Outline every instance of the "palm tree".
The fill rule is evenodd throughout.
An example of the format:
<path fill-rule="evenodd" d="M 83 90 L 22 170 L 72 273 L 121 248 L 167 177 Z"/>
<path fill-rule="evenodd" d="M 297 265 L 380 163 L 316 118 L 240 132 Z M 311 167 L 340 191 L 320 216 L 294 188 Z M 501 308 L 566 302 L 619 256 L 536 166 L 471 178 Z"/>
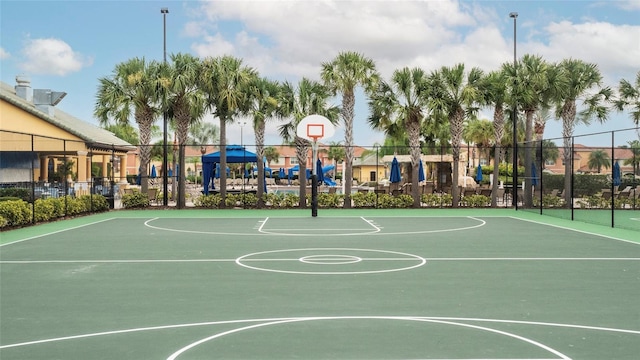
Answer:
<path fill-rule="evenodd" d="M 597 173 L 601 173 L 602 168 L 608 169 L 610 167 L 611 161 L 606 151 L 602 150 L 595 150 L 590 153 L 587 165 L 592 169 L 597 169 Z"/>
<path fill-rule="evenodd" d="M 620 111 L 627 109 L 629 109 L 632 120 L 637 127 L 640 126 L 640 70 L 636 75 L 635 83 L 631 83 L 624 79 L 620 80 L 618 88 L 618 98 L 614 102 L 614 108 Z M 640 137 L 640 127 L 637 131 Z"/>
<path fill-rule="evenodd" d="M 551 140 L 542 140 L 542 162 L 541 160 L 542 166 L 542 171 L 545 167 L 545 165 L 548 160 L 556 160 L 559 156 L 559 150 L 556 144 Z M 542 174 L 542 172 L 539 173 Z"/>
<path fill-rule="evenodd" d="M 333 123 L 337 122 L 338 112 L 338 107 L 328 105 L 328 101 L 331 95 L 327 88 L 320 83 L 303 77 L 295 88 L 290 82 L 285 82 L 282 86 L 279 102 L 279 111 L 285 117 L 290 119 L 290 121 L 280 126 L 278 131 L 285 142 L 293 142 L 296 147 L 296 155 L 299 167 L 299 177 L 300 181 L 299 194 L 299 204 L 300 208 L 306 208 L 306 184 L 305 177 L 308 152 L 311 145 L 309 141 L 296 135 L 296 130 L 298 125 L 302 119 L 309 115 L 316 114 L 324 116 Z"/>
<path fill-rule="evenodd" d="M 207 151 L 207 145 L 217 143 L 219 140 L 219 131 L 218 127 L 214 124 L 209 122 L 200 121 L 191 125 L 189 132 L 189 143 L 193 146 L 199 146 L 201 155 L 205 155 Z M 197 177 L 197 159 L 195 159 L 194 162 L 196 169 L 195 168 Z"/>
<path fill-rule="evenodd" d="M 333 177 L 335 181 L 338 168 L 338 163 L 344 160 L 345 156 L 345 149 L 341 142 L 330 142 L 329 147 L 327 154 L 328 159 L 332 161 L 334 166 Z"/>
<path fill-rule="evenodd" d="M 507 101 L 507 73 L 503 70 L 490 72 L 481 83 L 481 87 L 482 103 L 489 106 L 493 106 L 493 130 L 494 156 L 491 207 L 497 207 L 497 196 L 499 181 L 499 165 L 504 158 L 504 151 L 502 145 L 502 140 L 505 134 L 505 105 Z"/>
<path fill-rule="evenodd" d="M 193 123 L 191 126 L 189 131 L 190 135 L 190 144 L 194 146 L 199 146 L 202 155 L 206 154 L 208 145 L 213 145 L 219 142 L 219 128 L 215 124 L 208 122 L 200 121 L 202 122 Z"/>
<path fill-rule="evenodd" d="M 321 76 L 324 83 L 334 95 L 337 93 L 342 93 L 342 99 L 341 116 L 344 123 L 345 139 L 345 170 L 343 176 L 343 181 L 345 181 L 344 208 L 349 208 L 351 207 L 352 169 L 354 155 L 353 132 L 353 125 L 355 101 L 355 96 L 354 91 L 357 86 L 363 86 L 366 92 L 370 92 L 375 86 L 379 78 L 373 60 L 365 57 L 361 54 L 354 52 L 342 52 L 330 62 L 322 64 Z"/>
<path fill-rule="evenodd" d="M 267 160 L 267 164 L 270 168 L 273 161 L 278 162 L 280 155 L 277 148 L 273 146 L 269 146 L 264 148 L 264 158 L 265 156 Z"/>
<path fill-rule="evenodd" d="M 226 152 L 226 124 L 232 122 L 237 115 L 246 113 L 249 108 L 249 94 L 248 90 L 250 82 L 257 76 L 257 72 L 252 68 L 242 65 L 242 60 L 231 56 L 224 56 L 216 58 L 208 58 L 203 61 L 202 68 L 198 81 L 199 86 L 205 94 L 206 109 L 210 110 L 220 120 L 220 170 L 220 192 L 222 199 L 221 206 L 225 207 L 226 191 L 226 170 L 227 165 Z"/>
<path fill-rule="evenodd" d="M 115 124 L 103 124 L 102 128 L 113 133 L 117 137 L 131 144 L 139 144 L 139 137 L 137 129 L 133 127 L 130 123 L 117 123 Z"/>
<path fill-rule="evenodd" d="M 106 124 L 112 119 L 119 124 L 128 124 L 132 113 L 139 130 L 140 142 L 140 166 L 139 173 L 144 175 L 148 174 L 151 148 L 151 128 L 161 111 L 160 106 L 161 91 L 158 82 L 159 65 L 156 61 L 148 63 L 142 58 L 134 58 L 125 62 L 117 64 L 111 75 L 107 77 L 100 78 L 98 88 L 94 110 L 94 114 L 101 124 Z M 141 181 L 141 191 L 145 194 L 148 190 L 148 181 Z"/>
<path fill-rule="evenodd" d="M 467 121 L 464 129 L 462 138 L 468 143 L 474 143 L 482 155 L 488 158 L 489 154 L 489 150 L 494 140 L 494 131 L 493 124 L 491 121 L 484 119 L 480 119 L 474 118 Z"/>
<path fill-rule="evenodd" d="M 380 81 L 377 88 L 371 95 L 369 105 L 371 114 L 368 121 L 372 128 L 382 130 L 388 133 L 398 128 L 406 129 L 408 136 L 412 167 L 411 189 L 413 200 L 413 207 L 420 208 L 419 175 L 419 166 L 421 159 L 420 139 L 422 123 L 427 119 L 426 115 L 428 111 L 427 106 L 430 96 L 430 88 L 427 75 L 422 69 L 405 67 L 394 71 L 390 82 Z"/>
<path fill-rule="evenodd" d="M 564 186 L 565 202 L 569 203 L 571 199 L 571 176 L 572 170 L 571 165 L 571 139 L 576 124 L 581 122 L 589 125 L 591 118 L 595 117 L 600 122 L 607 121 L 608 109 L 602 102 L 608 100 L 612 92 L 608 87 L 600 88 L 602 77 L 596 64 L 587 63 L 576 59 L 565 59 L 558 65 L 561 75 L 561 80 L 558 84 L 559 90 L 556 97 L 557 105 L 556 113 L 562 118 L 564 145 L 565 181 Z M 583 98 L 585 109 L 576 117 L 577 107 L 576 103 L 578 98 Z M 593 90 L 597 90 L 595 94 L 588 94 Z"/>
<path fill-rule="evenodd" d="M 554 78 L 555 71 L 554 66 L 546 62 L 541 56 L 525 54 L 517 65 L 515 90 L 513 94 L 517 103 L 524 112 L 525 116 L 524 163 L 525 174 L 524 203 L 525 208 L 532 206 L 532 174 L 531 165 L 533 162 L 533 119 L 536 112 L 551 101 L 552 95 L 552 91 L 560 80 L 550 81 L 550 78 Z M 514 67 L 506 64 L 503 66 L 513 79 L 514 73 Z"/>
<path fill-rule="evenodd" d="M 622 148 L 630 148 L 632 155 L 632 157 L 624 160 L 623 164 L 632 166 L 634 175 L 640 175 L 640 140 L 633 140 L 628 142 L 628 146 L 626 145 L 622 146 Z"/>
<path fill-rule="evenodd" d="M 458 64 L 452 67 L 443 67 L 438 71 L 433 72 L 431 76 L 434 88 L 431 103 L 432 108 L 436 111 L 447 116 L 448 116 L 450 127 L 453 159 L 452 190 L 453 200 L 453 207 L 458 207 L 458 200 L 460 196 L 458 187 L 460 151 L 461 141 L 465 117 L 476 112 L 476 105 L 481 99 L 480 82 L 483 75 L 482 71 L 478 68 L 472 68 L 465 77 L 465 71 L 464 64 Z"/>
<path fill-rule="evenodd" d="M 170 55 L 171 63 L 167 70 L 166 76 L 167 80 L 165 87 L 166 95 L 164 98 L 168 113 L 173 120 L 176 130 L 178 149 L 178 164 L 180 172 L 176 173 L 178 181 L 177 198 L 177 207 L 180 209 L 185 207 L 185 172 L 186 166 L 185 149 L 188 142 L 189 130 L 194 123 L 198 123 L 204 115 L 205 106 L 204 95 L 201 90 L 197 87 L 197 82 L 200 70 L 200 60 L 194 56 L 189 54 L 179 53 Z"/>
<path fill-rule="evenodd" d="M 257 189 L 258 207 L 262 207 L 264 203 L 263 197 L 265 185 L 264 173 L 265 173 L 263 158 L 264 158 L 264 139 L 266 122 L 275 117 L 279 117 L 278 108 L 278 102 L 279 92 L 281 88 L 278 82 L 272 81 L 265 78 L 260 78 L 256 77 L 250 86 L 250 107 L 249 112 L 253 119 L 253 126 L 255 134 L 257 162 L 258 176 L 258 185 Z"/>

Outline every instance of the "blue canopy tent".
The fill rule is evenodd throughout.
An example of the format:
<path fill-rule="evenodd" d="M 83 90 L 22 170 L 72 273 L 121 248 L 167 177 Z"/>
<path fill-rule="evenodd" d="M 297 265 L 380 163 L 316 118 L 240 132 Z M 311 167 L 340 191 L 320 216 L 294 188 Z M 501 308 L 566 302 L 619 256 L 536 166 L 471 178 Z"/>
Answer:
<path fill-rule="evenodd" d="M 220 151 L 204 155 L 202 156 L 203 172 L 203 180 L 204 194 L 208 195 L 210 185 L 212 182 L 215 166 L 220 163 Z M 237 145 L 228 145 L 226 148 L 226 157 L 227 163 L 250 163 L 258 161 L 256 154 L 248 151 L 244 147 Z"/>

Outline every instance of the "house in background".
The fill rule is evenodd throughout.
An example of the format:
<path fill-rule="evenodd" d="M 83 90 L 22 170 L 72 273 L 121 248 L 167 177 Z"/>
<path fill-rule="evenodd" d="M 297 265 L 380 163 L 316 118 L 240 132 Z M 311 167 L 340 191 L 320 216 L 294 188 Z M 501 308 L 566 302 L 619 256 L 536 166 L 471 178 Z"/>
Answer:
<path fill-rule="evenodd" d="M 588 163 L 590 155 L 593 151 L 600 150 L 604 151 L 612 161 L 607 168 L 602 168 L 600 173 L 607 174 L 612 172 L 612 163 L 618 161 L 622 173 L 633 173 L 633 165 L 626 164 L 626 160 L 634 158 L 631 149 L 618 147 L 613 149 L 611 148 L 586 146 L 581 144 L 574 144 L 573 165 L 574 173 L 589 174 L 597 174 L 598 169 L 589 167 Z M 558 159 L 546 160 L 543 168 L 548 172 L 556 174 L 564 174 L 565 168 L 564 159 L 564 148 L 560 147 Z"/>
<path fill-rule="evenodd" d="M 33 89 L 28 78 L 18 75 L 15 87 L 5 83 L 0 83 L 0 170 L 0 183 L 7 185 L 23 182 L 43 182 L 72 180 L 78 194 L 88 192 L 88 183 L 92 182 L 92 166 L 100 168 L 97 177 L 112 179 L 117 182 L 126 183 L 128 153 L 137 150 L 134 146 L 118 138 L 110 132 L 75 117 L 55 107 L 67 93 L 52 91 L 48 89 Z M 69 174 L 67 179 L 54 179 L 51 175 L 66 167 L 65 172 Z"/>

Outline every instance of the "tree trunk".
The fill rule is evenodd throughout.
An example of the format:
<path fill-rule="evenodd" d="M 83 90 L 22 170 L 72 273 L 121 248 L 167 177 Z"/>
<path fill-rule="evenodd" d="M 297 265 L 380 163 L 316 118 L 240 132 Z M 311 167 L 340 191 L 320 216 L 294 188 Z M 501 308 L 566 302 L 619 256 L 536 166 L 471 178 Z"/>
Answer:
<path fill-rule="evenodd" d="M 141 178 L 141 192 L 147 194 L 149 186 L 148 179 L 151 149 L 150 143 L 151 139 L 151 129 L 153 122 L 153 113 L 149 110 L 143 110 L 139 112 L 136 112 L 135 117 L 139 128 L 140 138 L 140 163 L 139 174 Z"/>
<path fill-rule="evenodd" d="M 571 139 L 573 132 L 575 123 L 576 109 L 575 101 L 567 100 L 563 106 L 561 116 L 563 123 L 563 140 L 564 152 L 563 157 L 565 170 L 564 183 L 564 192 L 563 190 L 565 204 L 570 208 L 572 199 L 571 188 L 571 180 L 573 164 L 571 160 L 572 156 Z"/>
<path fill-rule="evenodd" d="M 413 198 L 413 208 L 420 208 L 421 204 L 419 181 L 419 164 L 421 161 L 420 136 L 420 125 L 418 119 L 412 119 L 408 125 L 407 123 L 412 166 L 411 189 L 411 194 Z"/>
<path fill-rule="evenodd" d="M 226 208 L 226 189 L 227 177 L 226 170 L 227 166 L 226 151 L 226 116 L 220 116 L 220 174 L 220 191 L 221 199 L 220 208 Z"/>
<path fill-rule="evenodd" d="M 306 208 L 306 166 L 309 147 L 309 141 L 305 139 L 296 136 L 295 140 L 296 148 L 296 152 L 298 161 L 299 171 L 299 175 L 298 175 L 300 184 L 299 187 L 299 207 L 302 209 Z"/>
<path fill-rule="evenodd" d="M 345 185 L 344 202 L 343 207 L 346 209 L 351 207 L 351 195 L 353 179 L 352 171 L 352 167 L 354 155 L 353 140 L 353 125 L 354 111 L 355 97 L 352 89 L 345 91 L 343 96 L 342 109 L 342 115 L 345 127 L 345 170 L 343 176 L 343 180 Z"/>
<path fill-rule="evenodd" d="M 265 170 L 263 158 L 264 156 L 264 139 L 265 125 L 264 121 L 260 120 L 257 122 L 255 134 L 256 140 L 256 149 L 257 161 L 258 177 L 257 186 L 258 208 L 264 207 L 264 199 L 265 177 Z"/>
<path fill-rule="evenodd" d="M 452 148 L 453 157 L 452 182 L 452 207 L 457 209 L 460 199 L 460 192 L 458 187 L 459 175 L 460 146 L 464 123 L 464 110 L 461 108 L 457 108 L 450 120 L 450 125 Z"/>
<path fill-rule="evenodd" d="M 502 138 L 504 134 L 504 112 L 502 106 L 496 106 L 494 110 L 494 117 L 493 123 L 495 143 L 494 158 L 493 175 L 493 180 L 491 196 L 491 207 L 497 207 L 497 195 L 499 183 L 499 165 L 502 160 L 502 149 L 501 144 Z"/>
<path fill-rule="evenodd" d="M 536 109 L 528 109 L 524 111 L 526 116 L 525 131 L 525 159 L 524 163 L 525 175 L 525 183 L 523 191 L 524 197 L 524 208 L 532 208 L 532 176 L 531 165 L 533 161 L 532 153 L 533 154 L 532 148 L 533 146 L 532 138 L 533 140 L 533 116 Z M 513 184 L 516 186 L 519 184 Z"/>

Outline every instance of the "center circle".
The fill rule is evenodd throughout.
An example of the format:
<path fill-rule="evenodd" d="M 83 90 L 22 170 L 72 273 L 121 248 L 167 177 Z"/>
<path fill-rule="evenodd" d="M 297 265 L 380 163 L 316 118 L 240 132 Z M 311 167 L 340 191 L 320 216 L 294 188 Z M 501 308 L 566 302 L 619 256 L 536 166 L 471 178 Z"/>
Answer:
<path fill-rule="evenodd" d="M 347 264 L 356 263 L 362 261 L 362 258 L 356 256 L 342 255 L 332 255 L 328 254 L 326 255 L 316 255 L 306 256 L 299 259 L 302 263 L 317 264 L 323 265 L 342 264 Z"/>
<path fill-rule="evenodd" d="M 303 248 L 301 249 L 288 249 L 257 252 L 241 256 L 235 260 L 236 264 L 249 269 L 269 272 L 295 274 L 316 275 L 336 275 L 384 273 L 408 270 L 420 267 L 426 263 L 426 259 L 413 254 L 384 250 L 345 248 Z M 339 270 L 335 266 L 340 266 Z"/>

